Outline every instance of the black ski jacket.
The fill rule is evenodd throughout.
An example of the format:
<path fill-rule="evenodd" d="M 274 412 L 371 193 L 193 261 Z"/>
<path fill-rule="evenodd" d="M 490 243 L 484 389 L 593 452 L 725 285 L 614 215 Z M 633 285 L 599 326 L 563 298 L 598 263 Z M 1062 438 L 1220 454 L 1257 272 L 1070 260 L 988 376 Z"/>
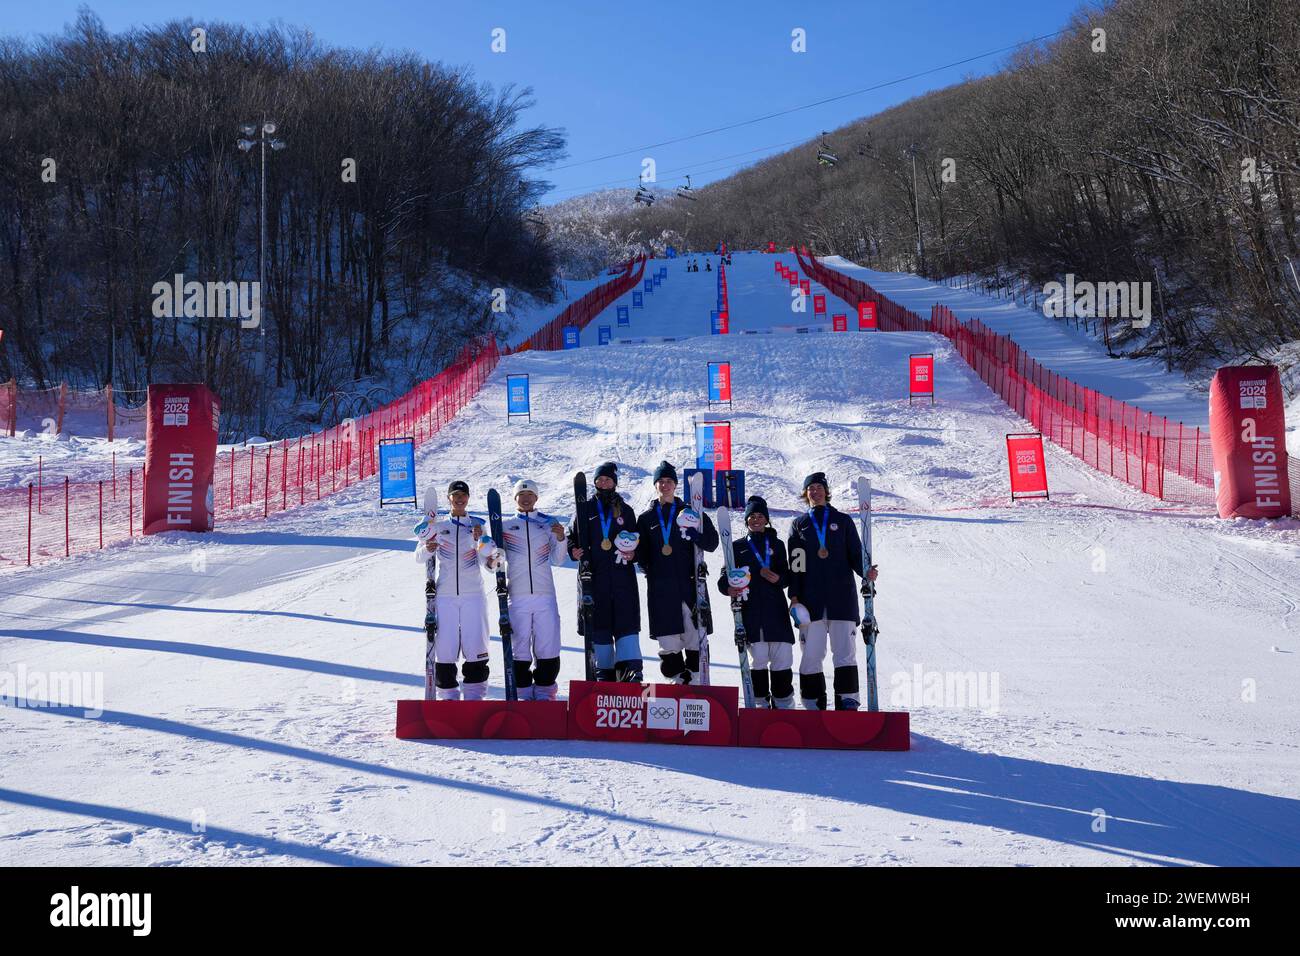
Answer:
<path fill-rule="evenodd" d="M 819 522 L 823 517 L 823 508 L 829 513 L 826 517 L 826 558 L 818 557 L 820 546 L 810 513 L 804 513 L 794 519 L 786 542 L 791 569 L 789 592 L 790 599 L 803 602 L 812 621 L 823 619 L 860 622 L 860 604 L 855 575 L 860 575 L 862 568 L 862 543 L 853 518 L 828 505 L 814 509 Z"/>
<path fill-rule="evenodd" d="M 676 515 L 688 505 L 679 497 L 674 499 L 675 510 L 670 506 L 661 506 L 657 500 L 638 517 L 636 528 L 640 535 L 636 560 L 645 572 L 647 583 L 647 599 L 651 638 L 682 633 L 683 621 L 682 605 L 693 606 L 696 593 L 694 574 L 694 545 L 683 538 L 680 527 L 676 523 Z M 699 545 L 703 551 L 712 552 L 719 546 L 719 535 L 710 517 L 704 513 L 699 531 Z M 672 549 L 671 555 L 662 555 L 662 548 L 665 543 L 660 525 L 660 516 L 667 522 L 671 513 L 668 544 Z M 712 633 L 711 620 L 706 616 L 706 633 Z"/>
<path fill-rule="evenodd" d="M 769 642 L 794 643 L 792 621 L 789 615 L 786 593 L 790 578 L 786 549 L 775 530 L 769 527 L 755 542 L 748 536 L 732 542 L 733 560 L 737 568 L 749 568 L 752 576 L 748 597 L 741 605 L 747 643 Z M 766 556 L 770 550 L 769 568 L 779 576 L 776 584 L 771 583 L 761 576 L 762 564 L 756 555 L 754 544 Z M 717 582 L 718 590 L 726 596 L 729 592 L 725 566 Z"/>

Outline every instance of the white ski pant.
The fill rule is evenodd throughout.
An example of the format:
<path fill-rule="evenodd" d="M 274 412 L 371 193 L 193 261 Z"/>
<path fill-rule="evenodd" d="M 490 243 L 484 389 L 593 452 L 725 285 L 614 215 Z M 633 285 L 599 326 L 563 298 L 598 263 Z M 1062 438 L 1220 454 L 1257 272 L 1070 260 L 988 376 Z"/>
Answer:
<path fill-rule="evenodd" d="M 552 594 L 534 594 L 510 598 L 509 614 L 513 635 L 512 646 L 513 656 L 516 661 L 532 661 L 561 657 L 561 634 L 559 610 L 556 597 Z"/>
<path fill-rule="evenodd" d="M 700 631 L 695 626 L 690 607 L 683 602 L 683 632 L 679 634 L 663 635 L 656 638 L 660 647 L 660 654 L 680 652 L 684 650 L 698 651 L 700 647 Z"/>
<path fill-rule="evenodd" d="M 444 596 L 440 594 L 436 598 L 438 625 L 435 649 L 435 661 L 442 664 L 455 664 L 462 657 L 468 663 L 489 661 L 489 634 L 487 626 L 485 597 L 481 595 Z"/>
<path fill-rule="evenodd" d="M 752 668 L 762 670 L 769 669 L 774 671 L 787 670 L 793 670 L 793 644 L 781 642 L 757 642 L 749 645 L 749 650 Z"/>
<path fill-rule="evenodd" d="M 824 618 L 813 622 L 799 632 L 802 649 L 799 668 L 799 674 L 819 674 L 823 671 L 828 642 L 832 653 L 833 667 L 857 666 L 858 625 L 851 621 L 828 620 Z"/>

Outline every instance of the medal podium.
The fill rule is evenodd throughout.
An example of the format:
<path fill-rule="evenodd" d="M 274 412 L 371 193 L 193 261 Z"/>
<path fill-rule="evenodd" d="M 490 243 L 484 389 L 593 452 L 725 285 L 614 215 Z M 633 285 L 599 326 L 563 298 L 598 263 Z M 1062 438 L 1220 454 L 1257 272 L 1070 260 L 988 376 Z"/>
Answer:
<path fill-rule="evenodd" d="M 568 701 L 447 701 L 401 700 L 397 703 L 396 736 L 401 739 L 540 739 L 770 748 L 905 751 L 910 749 L 910 714 L 898 711 L 819 711 L 739 708 L 737 687 L 603 682 L 571 680 Z"/>

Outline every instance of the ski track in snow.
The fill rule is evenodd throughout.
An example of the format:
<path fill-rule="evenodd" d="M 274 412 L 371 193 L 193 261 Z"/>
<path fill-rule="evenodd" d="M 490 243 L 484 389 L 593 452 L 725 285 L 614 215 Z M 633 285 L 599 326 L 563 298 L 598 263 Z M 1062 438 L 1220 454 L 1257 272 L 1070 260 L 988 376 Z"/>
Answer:
<path fill-rule="evenodd" d="M 1024 427 L 942 341 L 919 333 L 705 336 L 716 275 L 685 273 L 682 259 L 621 336 L 691 336 L 672 343 L 595 345 L 596 321 L 578 351 L 522 354 L 505 359 L 475 401 L 417 457 L 420 484 L 466 478 L 480 514 L 486 490 L 526 474 L 542 483 L 541 509 L 569 519 L 572 473 L 612 457 L 622 463 L 620 488 L 639 512 L 653 496 L 648 476 L 662 457 L 684 466 L 693 456 L 692 416 L 704 414 L 705 362 L 732 360 L 736 405 L 712 414 L 734 423 L 734 458 L 785 532 L 804 473 L 827 470 L 837 502 L 851 501 L 850 478 L 865 472 L 876 490 L 882 706 L 912 710 L 913 750 L 896 754 L 535 741 L 405 742 L 393 738 L 394 700 L 422 694 L 423 580 L 410 554 L 411 515 L 374 507 L 370 482 L 266 521 L 235 523 L 211 535 L 159 535 L 29 571 L 0 573 L 0 671 L 102 673 L 105 711 L 96 718 L 77 707 L 0 707 L 0 860 L 10 864 L 896 864 L 1300 864 L 1300 804 L 1295 797 L 1300 533 L 1294 523 L 1220 522 L 1203 511 L 1162 506 L 1047 445 L 1052 502 L 1007 502 L 1003 434 Z M 816 323 L 790 311 L 788 292 L 772 275 L 772 256 L 737 254 L 730 276 L 734 331 Z M 910 701 L 914 670 L 997 677 L 996 708 Z M 557 571 L 564 636 L 562 683 L 583 673 L 572 567 Z M 938 404 L 906 405 L 906 354 L 935 352 Z M 505 424 L 505 375 L 531 373 L 535 420 Z M 720 614 L 712 645 L 716 680 L 738 681 L 730 615 Z M 654 642 L 642 639 L 649 673 L 657 673 Z M 493 696 L 501 697 L 499 656 L 493 655 Z"/>

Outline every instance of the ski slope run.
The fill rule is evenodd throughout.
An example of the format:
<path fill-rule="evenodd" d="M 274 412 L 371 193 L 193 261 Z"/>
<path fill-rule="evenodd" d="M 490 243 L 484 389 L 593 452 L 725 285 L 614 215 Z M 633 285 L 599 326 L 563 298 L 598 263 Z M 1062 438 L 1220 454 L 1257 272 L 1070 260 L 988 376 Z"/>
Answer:
<path fill-rule="evenodd" d="M 1221 522 L 1202 512 L 1166 508 L 1047 446 L 1053 501 L 1008 503 L 1003 435 L 1024 427 L 939 338 L 914 333 L 706 335 L 716 276 L 686 272 L 681 259 L 621 337 L 676 337 L 679 341 L 595 347 L 595 322 L 576 351 L 514 354 L 503 361 L 479 396 L 418 458 L 419 484 L 466 478 L 481 514 L 486 491 L 527 475 L 542 484 L 541 509 L 569 518 L 572 473 L 612 457 L 622 464 L 620 489 L 639 511 L 653 496 L 649 475 L 662 457 L 681 467 L 693 458 L 692 416 L 703 415 L 707 361 L 734 363 L 733 457 L 785 533 L 804 474 L 825 469 L 842 504 L 854 475 L 870 474 L 876 491 L 882 705 L 912 710 L 913 749 L 906 753 L 766 751 L 574 742 L 400 742 L 393 737 L 394 700 L 422 694 L 423 578 L 410 553 L 411 513 L 377 510 L 369 482 L 309 507 L 205 535 L 164 535 L 0 579 L 0 673 L 100 675 L 102 714 L 73 705 L 0 707 L 0 859 L 11 864 L 437 863 L 618 864 L 1300 864 L 1300 805 L 1294 797 L 1299 699 L 1297 523 Z M 733 330 L 804 325 L 766 255 L 736 255 L 730 277 Z M 583 672 L 572 567 L 557 572 L 565 637 L 561 686 Z M 938 403 L 907 405 L 906 356 L 935 352 Z M 506 424 L 505 375 L 532 376 L 534 421 Z M 714 680 L 738 682 L 729 614 L 715 613 Z M 501 696 L 499 645 L 494 643 L 492 694 Z M 654 642 L 642 638 L 649 674 L 658 673 Z"/>

